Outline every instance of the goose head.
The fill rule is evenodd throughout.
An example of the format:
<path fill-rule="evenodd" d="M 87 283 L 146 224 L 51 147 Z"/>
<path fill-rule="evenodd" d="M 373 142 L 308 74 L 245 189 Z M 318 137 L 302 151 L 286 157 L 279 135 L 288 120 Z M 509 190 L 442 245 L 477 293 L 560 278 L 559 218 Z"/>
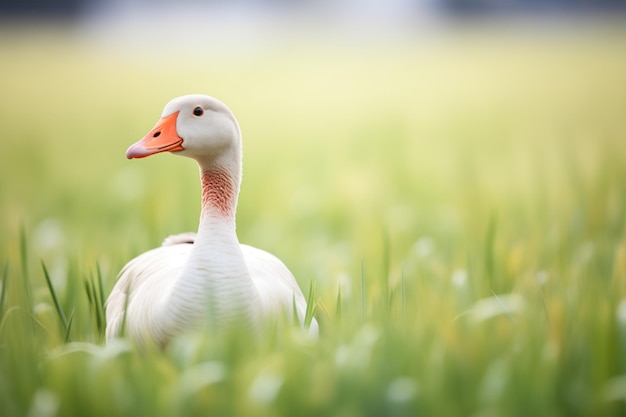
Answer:
<path fill-rule="evenodd" d="M 127 159 L 142 158 L 158 153 L 167 152 L 195 159 L 202 167 L 206 165 L 213 165 L 221 159 L 225 159 L 228 165 L 239 162 L 232 160 L 240 154 L 241 143 L 239 127 L 235 118 L 226 105 L 214 98 L 203 95 L 187 95 L 173 99 L 167 103 L 158 122 L 142 139 L 129 147 L 126 153 Z"/>

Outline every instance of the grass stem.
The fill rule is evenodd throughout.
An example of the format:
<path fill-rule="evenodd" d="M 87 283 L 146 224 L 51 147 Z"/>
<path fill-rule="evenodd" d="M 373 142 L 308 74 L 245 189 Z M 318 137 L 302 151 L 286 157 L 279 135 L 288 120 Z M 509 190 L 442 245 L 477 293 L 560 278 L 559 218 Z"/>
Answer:
<path fill-rule="evenodd" d="M 63 310 L 62 305 L 58 297 L 53 285 L 47 268 L 44 261 L 42 259 L 41 264 L 46 281 L 48 288 L 56 310 L 62 325 L 64 335 L 68 332 L 68 321 Z"/>

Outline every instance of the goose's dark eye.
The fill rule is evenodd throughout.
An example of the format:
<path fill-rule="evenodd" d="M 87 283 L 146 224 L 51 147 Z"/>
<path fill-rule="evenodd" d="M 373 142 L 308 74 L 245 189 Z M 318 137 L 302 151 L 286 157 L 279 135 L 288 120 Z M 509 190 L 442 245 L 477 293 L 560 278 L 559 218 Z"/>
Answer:
<path fill-rule="evenodd" d="M 202 116 L 204 112 L 203 108 L 199 106 L 198 106 L 193 109 L 193 114 L 196 116 Z"/>

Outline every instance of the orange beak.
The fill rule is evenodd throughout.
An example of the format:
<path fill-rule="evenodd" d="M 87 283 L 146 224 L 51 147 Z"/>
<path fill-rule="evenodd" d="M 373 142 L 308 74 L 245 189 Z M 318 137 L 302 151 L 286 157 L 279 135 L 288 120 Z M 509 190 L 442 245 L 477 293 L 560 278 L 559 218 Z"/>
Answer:
<path fill-rule="evenodd" d="M 182 145 L 183 139 L 178 136 L 176 129 L 176 122 L 179 112 L 177 111 L 171 115 L 161 118 L 150 132 L 139 141 L 129 147 L 125 154 L 128 159 L 137 158 L 143 158 L 157 153 L 169 151 L 177 151 L 184 150 Z"/>

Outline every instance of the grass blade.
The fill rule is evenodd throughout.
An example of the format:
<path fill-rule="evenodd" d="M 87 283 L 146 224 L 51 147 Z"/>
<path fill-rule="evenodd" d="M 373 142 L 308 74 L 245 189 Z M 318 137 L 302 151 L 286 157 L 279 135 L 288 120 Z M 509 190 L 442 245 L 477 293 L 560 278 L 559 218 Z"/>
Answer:
<path fill-rule="evenodd" d="M 74 316 L 74 312 L 73 310 L 68 321 L 67 327 L 66 327 L 63 340 L 64 340 L 65 343 L 69 343 L 71 341 L 70 338 L 70 333 L 73 321 Z"/>
<path fill-rule="evenodd" d="M 93 302 L 92 306 L 94 310 L 95 314 L 97 329 L 100 333 L 101 329 L 101 321 L 102 321 L 100 308 L 99 310 L 98 305 L 98 297 L 96 291 L 96 287 L 93 281 L 89 281 L 89 285 L 88 285 Z"/>
<path fill-rule="evenodd" d="M 292 307 L 293 321 L 295 325 L 300 325 L 299 319 L 299 315 L 297 309 L 295 298 L 295 292 L 292 297 Z"/>
<path fill-rule="evenodd" d="M 4 305 L 5 303 L 8 284 L 8 276 L 9 264 L 8 260 L 7 260 L 4 267 L 2 277 L 2 285 L 0 295 L 0 318 L 3 317 L 4 311 Z"/>
<path fill-rule="evenodd" d="M 41 263 L 46 281 L 57 312 L 62 324 L 64 333 L 67 332 L 68 322 L 59 299 L 54 288 L 52 283 L 46 265 L 42 259 Z"/>
<path fill-rule="evenodd" d="M 383 273 L 384 281 L 383 279 L 384 289 L 384 306 L 387 314 L 391 311 L 392 300 L 393 296 L 391 288 L 391 263 L 390 256 L 391 246 L 388 233 L 384 232 L 383 235 Z"/>
<path fill-rule="evenodd" d="M 402 264 L 401 269 L 401 302 L 402 318 L 402 322 L 405 323 L 406 321 L 407 314 L 406 309 L 407 305 L 406 300 L 405 276 L 404 271 L 404 264 Z"/>
<path fill-rule="evenodd" d="M 22 270 L 24 278 L 26 278 L 29 276 L 28 265 L 28 254 L 26 240 L 26 231 L 23 223 L 20 228 L 20 241 L 19 239 L 20 247 L 20 257 Z"/>
<path fill-rule="evenodd" d="M 128 308 L 129 301 L 130 287 L 130 281 L 126 289 L 125 296 L 126 294 L 124 305 L 124 311 L 121 330 L 117 336 L 120 337 L 126 337 L 127 312 Z"/>
<path fill-rule="evenodd" d="M 26 239 L 26 228 L 23 223 L 20 228 L 20 237 L 19 241 L 20 251 L 20 258 L 23 277 L 23 283 L 26 307 L 29 311 L 32 311 L 33 301 L 32 290 L 30 284 L 28 262 L 27 237 Z"/>
<path fill-rule="evenodd" d="M 95 317 L 97 331 L 100 335 L 105 327 L 105 320 L 103 308 L 101 301 L 100 303 L 101 296 L 98 295 L 97 287 L 92 278 L 92 279 L 84 281 L 84 286 L 88 300 Z"/>
<path fill-rule="evenodd" d="M 495 275 L 494 245 L 497 226 L 497 220 L 494 213 L 490 218 L 486 235 L 485 242 L 485 271 L 488 282 L 492 291 L 500 291 L 496 288 Z"/>
<path fill-rule="evenodd" d="M 85 282 L 84 280 L 84 286 L 85 290 L 88 300 L 89 304 L 93 306 L 94 301 L 92 295 L 91 289 L 90 286 L 90 282 L 86 280 Z"/>
<path fill-rule="evenodd" d="M 105 301 L 104 296 L 104 292 L 103 277 L 101 269 L 99 262 L 97 262 L 96 265 L 97 278 L 99 297 L 98 301 L 98 305 L 101 309 L 103 312 Z"/>
<path fill-rule="evenodd" d="M 337 294 L 336 305 L 335 316 L 338 321 L 341 317 L 342 313 L 342 298 L 341 285 L 339 285 Z"/>
<path fill-rule="evenodd" d="M 365 280 L 364 265 L 364 261 L 362 258 L 361 263 L 361 305 L 362 321 L 364 322 L 366 317 L 365 286 Z"/>
<path fill-rule="evenodd" d="M 310 280 L 309 291 L 307 301 L 307 306 L 305 315 L 305 319 L 304 323 L 307 328 L 309 327 L 311 323 L 317 307 L 317 303 L 314 302 L 315 295 L 315 291 L 314 280 Z"/>

